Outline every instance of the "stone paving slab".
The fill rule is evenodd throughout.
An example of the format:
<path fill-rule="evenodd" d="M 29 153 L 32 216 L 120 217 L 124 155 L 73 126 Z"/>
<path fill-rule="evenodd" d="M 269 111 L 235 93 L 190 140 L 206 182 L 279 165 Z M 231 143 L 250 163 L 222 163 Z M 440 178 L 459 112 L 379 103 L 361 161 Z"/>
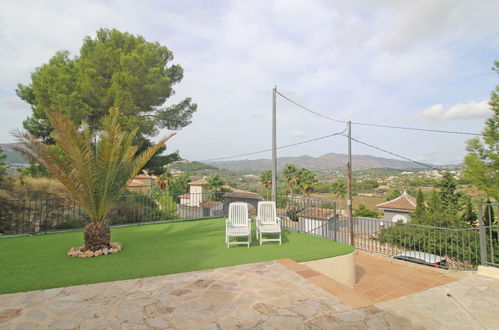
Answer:
<path fill-rule="evenodd" d="M 499 280 L 479 275 L 473 275 L 464 279 L 393 300 L 359 308 L 344 312 L 334 313 L 317 318 L 312 321 L 313 325 L 326 329 L 334 328 L 359 329 L 499 329 Z"/>
<path fill-rule="evenodd" d="M 260 263 L 141 279 L 103 283 L 4 295 L 0 295 L 0 329 L 46 329 L 91 329 L 100 328 L 117 329 L 122 328 L 133 329 L 156 328 L 282 328 L 303 328 L 307 322 L 328 313 L 349 310 L 351 307 L 341 303 L 338 299 L 277 262 Z"/>
<path fill-rule="evenodd" d="M 103 283 L 4 295 L 0 295 L 0 329 L 262 329 L 471 329 L 499 329 L 499 279 L 476 275 L 414 294 L 384 302 L 358 307 L 349 306 L 308 279 L 309 273 L 298 274 L 305 269 L 292 270 L 285 266 L 287 259 L 284 263 L 268 262 L 133 280 Z M 294 263 L 288 262 L 293 267 Z"/>

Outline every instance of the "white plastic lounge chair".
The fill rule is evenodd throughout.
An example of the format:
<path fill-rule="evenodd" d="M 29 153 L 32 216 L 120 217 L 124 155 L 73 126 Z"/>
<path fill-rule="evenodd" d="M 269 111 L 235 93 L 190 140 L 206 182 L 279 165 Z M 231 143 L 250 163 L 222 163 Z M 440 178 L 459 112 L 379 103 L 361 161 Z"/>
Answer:
<path fill-rule="evenodd" d="M 248 214 L 248 206 L 246 203 L 238 202 L 234 202 L 229 205 L 229 212 L 228 217 L 226 220 L 226 236 L 225 241 L 226 242 L 228 249 L 230 245 L 245 244 L 249 247 L 251 243 L 251 225 L 250 220 Z M 249 239 L 246 241 L 230 241 L 230 237 L 246 237 Z"/>
<path fill-rule="evenodd" d="M 279 242 L 280 246 L 282 244 L 281 235 L 281 222 L 280 218 L 276 214 L 276 206 L 275 202 L 271 201 L 267 201 L 263 202 L 258 202 L 258 211 L 256 220 L 257 228 L 257 236 L 260 242 L 260 246 L 264 242 L 274 241 Z M 278 234 L 279 238 L 263 238 L 263 234 L 271 234 L 273 235 Z"/>

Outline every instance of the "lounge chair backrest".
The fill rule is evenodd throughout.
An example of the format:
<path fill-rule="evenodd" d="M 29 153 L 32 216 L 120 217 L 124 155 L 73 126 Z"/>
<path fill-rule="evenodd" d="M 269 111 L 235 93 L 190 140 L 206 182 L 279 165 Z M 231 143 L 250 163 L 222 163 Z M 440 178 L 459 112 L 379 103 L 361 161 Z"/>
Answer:
<path fill-rule="evenodd" d="M 233 225 L 247 225 L 248 223 L 248 207 L 247 203 L 239 202 L 234 202 L 230 204 L 229 205 L 229 210 L 228 221 Z"/>
<path fill-rule="evenodd" d="M 259 202 L 258 205 L 258 218 L 260 222 L 260 223 L 264 224 L 265 223 L 276 223 L 277 219 L 276 210 L 276 206 L 275 202 L 271 201 L 267 201 L 263 202 Z"/>

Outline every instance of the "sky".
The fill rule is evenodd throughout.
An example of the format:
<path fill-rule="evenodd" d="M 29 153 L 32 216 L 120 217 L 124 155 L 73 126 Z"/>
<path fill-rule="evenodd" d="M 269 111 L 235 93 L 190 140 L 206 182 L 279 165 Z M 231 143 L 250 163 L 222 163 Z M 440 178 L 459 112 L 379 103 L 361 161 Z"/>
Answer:
<path fill-rule="evenodd" d="M 191 160 L 205 160 L 262 150 L 271 147 L 272 88 L 313 110 L 340 120 L 478 133 L 483 129 L 485 119 L 492 114 L 487 103 L 491 92 L 499 82 L 499 75 L 491 70 L 494 61 L 499 59 L 499 4 L 496 0 L 424 1 L 297 1 L 293 0 L 233 1 L 3 1 L 0 21 L 0 143 L 15 142 L 10 132 L 22 127 L 22 122 L 30 113 L 30 107 L 15 95 L 17 83 L 29 84 L 31 73 L 60 50 L 68 50 L 76 56 L 85 36 L 94 36 L 98 28 L 112 28 L 141 35 L 148 41 L 156 41 L 170 49 L 175 57 L 173 62 L 184 67 L 184 80 L 175 86 L 176 93 L 165 105 L 171 104 L 190 96 L 198 106 L 191 125 L 181 130 L 168 144 L 168 151 L 179 150 L 182 157 Z M 414 160 L 436 164 L 454 164 L 462 162 L 470 136 L 409 131 L 352 125 L 352 137 Z M 313 115 L 278 97 L 277 102 L 277 145 L 286 145 L 342 131 L 345 125 Z M 347 153 L 347 140 L 342 135 L 277 151 L 279 156 L 322 155 L 330 152 Z M 353 142 L 351 152 L 393 158 L 393 156 Z M 234 159 L 271 158 L 268 152 Z"/>

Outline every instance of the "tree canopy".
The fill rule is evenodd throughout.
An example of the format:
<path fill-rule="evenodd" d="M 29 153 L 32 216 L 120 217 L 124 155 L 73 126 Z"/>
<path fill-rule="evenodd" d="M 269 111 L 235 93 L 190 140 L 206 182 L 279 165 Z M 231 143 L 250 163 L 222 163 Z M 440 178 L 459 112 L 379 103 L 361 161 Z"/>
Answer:
<path fill-rule="evenodd" d="M 65 114 L 77 125 L 86 120 L 91 132 L 101 129 L 102 118 L 106 116 L 111 107 L 119 109 L 119 122 L 122 128 L 128 131 L 138 128 L 134 141 L 141 151 L 152 145 L 150 138 L 158 133 L 160 129 L 178 130 L 190 124 L 191 118 L 197 107 L 188 97 L 177 104 L 165 106 L 167 99 L 174 94 L 173 86 L 183 79 L 183 70 L 181 66 L 168 64 L 173 60 L 173 54 L 168 48 L 156 42 L 148 42 L 141 36 L 115 30 L 99 29 L 95 38 L 86 37 L 78 55 L 71 58 L 69 51 L 59 51 L 46 63 L 36 69 L 31 76 L 31 82 L 25 85 L 19 84 L 16 92 L 19 97 L 31 105 L 32 113 L 22 124 L 31 135 L 50 143 L 54 142 L 50 135 L 53 128 L 48 118 L 48 113 L 52 110 L 57 110 Z M 158 158 L 163 148 L 150 163 L 156 172 L 167 162 L 177 157 Z"/>
<path fill-rule="evenodd" d="M 499 124 L 499 84 L 491 94 L 491 99 L 489 104 L 493 113 L 491 117 L 486 120 L 484 130 L 482 131 L 483 139 L 475 138 L 469 141 L 467 147 L 468 155 L 465 157 L 463 170 L 465 179 L 468 180 L 479 189 L 485 192 L 497 201 L 499 201 L 499 169 L 499 134 L 498 130 Z M 495 61 L 493 70 L 499 73 L 499 61 Z"/>

